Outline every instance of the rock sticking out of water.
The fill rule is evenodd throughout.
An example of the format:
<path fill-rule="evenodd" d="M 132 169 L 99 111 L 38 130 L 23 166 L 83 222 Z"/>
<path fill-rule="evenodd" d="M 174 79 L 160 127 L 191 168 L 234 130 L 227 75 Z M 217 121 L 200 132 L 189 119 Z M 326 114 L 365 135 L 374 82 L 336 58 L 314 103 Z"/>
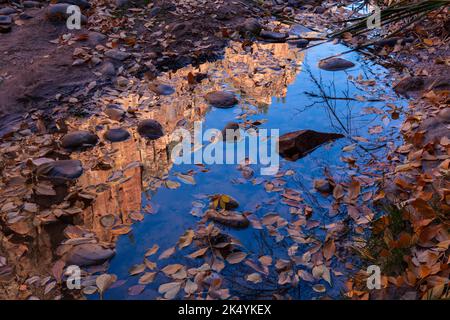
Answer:
<path fill-rule="evenodd" d="M 112 142 L 119 142 L 124 141 L 130 138 L 130 134 L 127 130 L 120 128 L 114 128 L 107 130 L 104 135 L 104 138 L 109 141 Z"/>
<path fill-rule="evenodd" d="M 245 228 L 249 226 L 249 220 L 242 214 L 238 212 L 234 211 L 224 211 L 208 210 L 205 214 L 207 218 L 214 221 L 229 227 L 236 228 Z"/>
<path fill-rule="evenodd" d="M 260 36 L 266 40 L 268 40 L 272 42 L 284 42 L 288 38 L 288 34 L 284 33 L 282 33 L 271 31 L 263 30 L 260 32 Z"/>
<path fill-rule="evenodd" d="M 46 179 L 56 183 L 65 183 L 63 182 L 74 180 L 78 178 L 82 175 L 83 171 L 82 163 L 78 160 L 59 160 L 42 164 L 37 167 L 35 172 L 38 177 Z"/>
<path fill-rule="evenodd" d="M 303 157 L 324 143 L 337 139 L 344 137 L 342 134 L 317 132 L 312 130 L 301 130 L 293 132 L 282 135 L 279 139 L 279 154 L 284 158 L 291 161 L 295 161 Z"/>
<path fill-rule="evenodd" d="M 120 121 L 124 118 L 126 111 L 120 105 L 116 104 L 109 104 L 105 109 L 104 113 L 111 119 L 116 121 Z"/>
<path fill-rule="evenodd" d="M 239 102 L 238 101 L 234 94 L 230 92 L 222 91 L 215 91 L 208 93 L 205 97 L 206 101 L 212 106 L 220 108 L 230 108 L 237 104 Z"/>
<path fill-rule="evenodd" d="M 222 131 L 222 135 L 223 141 L 229 142 L 233 142 L 239 140 L 240 138 L 239 124 L 235 122 L 228 122 Z"/>
<path fill-rule="evenodd" d="M 142 136 L 151 140 L 155 140 L 165 135 L 164 134 L 163 128 L 160 123 L 155 120 L 149 119 L 148 120 L 144 120 L 139 123 L 137 129 L 139 134 Z"/>
<path fill-rule="evenodd" d="M 115 255 L 115 250 L 108 248 L 106 248 L 98 244 L 81 244 L 73 247 L 66 253 L 65 260 L 67 265 L 76 265 L 81 267 L 85 266 L 89 266 L 98 265 L 105 262 L 110 259 Z"/>
<path fill-rule="evenodd" d="M 172 87 L 168 85 L 160 83 L 151 83 L 149 86 L 150 90 L 152 90 L 155 94 L 160 95 L 170 95 L 174 93 L 175 91 L 176 90 Z"/>
<path fill-rule="evenodd" d="M 322 69 L 328 71 L 338 71 L 347 69 L 352 67 L 356 65 L 353 62 L 346 60 L 342 58 L 335 57 L 333 58 L 329 58 L 321 60 L 320 61 L 318 66 Z"/>
<path fill-rule="evenodd" d="M 66 149 L 70 150 L 74 150 L 79 149 L 95 146 L 98 141 L 98 136 L 88 131 L 75 131 L 67 134 L 61 139 L 61 146 Z"/>

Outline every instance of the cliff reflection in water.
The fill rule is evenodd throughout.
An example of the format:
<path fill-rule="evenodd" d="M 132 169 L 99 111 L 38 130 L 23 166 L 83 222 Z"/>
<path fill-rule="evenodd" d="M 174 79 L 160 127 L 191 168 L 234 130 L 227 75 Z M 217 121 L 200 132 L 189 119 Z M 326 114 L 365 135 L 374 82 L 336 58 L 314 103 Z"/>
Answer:
<path fill-rule="evenodd" d="M 130 214 L 142 212 L 141 196 L 145 190 L 158 188 L 168 174 L 172 166 L 168 153 L 169 136 L 178 127 L 183 127 L 192 131 L 194 121 L 202 120 L 209 109 L 203 95 L 211 91 L 224 89 L 233 91 L 240 96 L 240 104 L 236 108 L 248 105 L 266 106 L 270 104 L 272 97 L 285 97 L 287 90 L 287 86 L 293 82 L 300 69 L 304 54 L 289 48 L 289 44 L 254 44 L 244 49 L 240 43 L 233 43 L 226 50 L 223 60 L 203 64 L 198 67 L 189 66 L 170 74 L 163 75 L 157 81 L 172 86 L 176 92 L 168 96 L 158 96 L 151 92 L 147 81 L 139 81 L 128 90 L 123 91 L 115 96 L 111 95 L 102 97 L 104 105 L 112 102 L 121 104 L 132 113 L 121 125 L 108 119 L 100 112 L 94 117 L 75 125 L 80 129 L 95 130 L 101 138 L 106 128 L 120 125 L 131 133 L 131 139 L 123 142 L 113 143 L 106 142 L 101 146 L 97 146 L 94 151 L 79 154 L 84 164 L 89 163 L 94 166 L 80 178 L 79 182 L 82 186 L 95 191 L 96 197 L 92 205 L 84 210 L 81 225 L 95 232 L 100 241 L 113 242 L 117 236 L 128 231 L 125 227 L 131 225 L 132 221 Z M 143 119 L 154 119 L 161 123 L 166 136 L 154 141 L 148 141 L 140 136 L 135 129 L 138 121 Z M 109 228 L 102 225 L 101 218 L 106 215 L 115 215 L 115 227 Z M 190 84 L 187 79 L 189 74 L 203 74 L 207 75 L 200 83 Z M 110 168 L 99 169 L 98 161 L 93 157 L 109 164 Z"/>

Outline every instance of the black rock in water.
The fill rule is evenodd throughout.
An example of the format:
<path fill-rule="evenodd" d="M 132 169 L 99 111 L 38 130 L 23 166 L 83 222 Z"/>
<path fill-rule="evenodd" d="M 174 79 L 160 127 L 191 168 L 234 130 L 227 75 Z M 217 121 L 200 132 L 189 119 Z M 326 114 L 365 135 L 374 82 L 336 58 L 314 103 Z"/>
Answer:
<path fill-rule="evenodd" d="M 164 133 L 162 125 L 158 122 L 156 120 L 148 119 L 149 120 L 144 120 L 139 123 L 137 129 L 139 134 L 142 136 L 151 140 L 155 140 L 165 135 L 164 134 Z"/>

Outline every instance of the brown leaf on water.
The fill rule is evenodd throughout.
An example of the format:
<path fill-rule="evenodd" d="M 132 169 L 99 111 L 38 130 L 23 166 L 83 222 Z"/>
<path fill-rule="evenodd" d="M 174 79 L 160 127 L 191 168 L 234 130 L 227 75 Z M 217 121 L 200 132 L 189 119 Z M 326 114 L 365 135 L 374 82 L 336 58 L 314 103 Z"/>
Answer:
<path fill-rule="evenodd" d="M 144 272 L 145 268 L 145 264 L 137 264 L 139 265 L 134 265 L 129 271 L 129 272 L 131 276 L 139 274 L 143 272 Z"/>
<path fill-rule="evenodd" d="M 262 256 L 258 259 L 263 266 L 269 266 L 271 265 L 273 260 L 271 256 L 269 256 L 265 255 L 267 256 Z"/>
<path fill-rule="evenodd" d="M 56 261 L 52 268 L 52 273 L 54 277 L 57 281 L 59 284 L 61 281 L 63 272 L 64 272 L 65 263 L 64 261 L 60 259 L 61 260 Z"/>
<path fill-rule="evenodd" d="M 101 297 L 105 291 L 109 288 L 110 288 L 113 283 L 117 280 L 117 276 L 112 274 L 102 274 L 96 278 L 96 285 L 98 288 Z"/>
<path fill-rule="evenodd" d="M 227 262 L 231 264 L 235 264 L 239 263 L 245 259 L 247 255 L 246 253 L 242 252 L 233 252 L 226 258 Z"/>
<path fill-rule="evenodd" d="M 168 265 L 161 270 L 166 276 L 168 276 L 172 275 L 177 272 L 184 267 L 180 264 L 171 264 L 173 265 Z"/>
<path fill-rule="evenodd" d="M 326 260 L 329 260 L 334 256 L 335 252 L 336 249 L 334 240 L 328 240 L 324 245 L 323 250 L 323 254 Z"/>
<path fill-rule="evenodd" d="M 316 292 L 320 293 L 324 293 L 326 290 L 325 286 L 321 284 L 317 284 L 313 286 L 313 290 Z"/>
<path fill-rule="evenodd" d="M 145 253 L 145 257 L 148 257 L 154 254 L 159 250 L 159 246 L 156 244 L 151 247 L 153 248 L 151 248 Z"/>
<path fill-rule="evenodd" d="M 258 273 L 254 273 L 247 275 L 246 278 L 247 281 L 251 282 L 256 284 L 262 282 L 262 279 L 260 274 Z"/>
<path fill-rule="evenodd" d="M 173 282 L 169 283 L 163 284 L 159 287 L 158 292 L 162 294 L 163 294 L 164 298 L 170 300 L 176 297 L 176 296 L 181 288 L 181 282 Z"/>
<path fill-rule="evenodd" d="M 144 285 L 148 284 L 153 282 L 157 274 L 156 272 L 145 272 L 139 279 L 139 284 Z"/>
<path fill-rule="evenodd" d="M 352 180 L 352 181 L 350 184 L 348 191 L 348 195 L 351 200 L 356 200 L 359 195 L 361 190 L 361 186 L 359 181 L 355 180 Z"/>
<path fill-rule="evenodd" d="M 128 294 L 131 296 L 136 296 L 142 293 L 145 289 L 145 285 L 135 285 L 128 288 Z"/>
<path fill-rule="evenodd" d="M 344 195 L 344 189 L 342 185 L 340 184 L 338 184 L 334 187 L 333 192 L 333 197 L 337 200 L 341 199 Z"/>
<path fill-rule="evenodd" d="M 169 257 L 175 253 L 176 249 L 175 247 L 170 247 L 172 248 L 169 248 L 162 252 L 160 256 L 159 255 L 158 259 L 162 260 L 160 259 L 165 259 Z"/>
<path fill-rule="evenodd" d="M 190 295 L 196 292 L 198 288 L 198 285 L 194 282 L 188 279 L 185 285 L 184 290 L 188 295 Z"/>
<path fill-rule="evenodd" d="M 180 238 L 178 242 L 178 245 L 179 249 L 183 249 L 185 247 L 189 246 L 192 242 L 193 239 L 195 235 L 194 231 L 192 229 L 188 229 Z"/>
<path fill-rule="evenodd" d="M 202 256 L 208 251 L 209 247 L 205 247 L 205 248 L 200 249 L 194 252 L 187 256 L 194 259 Z"/>

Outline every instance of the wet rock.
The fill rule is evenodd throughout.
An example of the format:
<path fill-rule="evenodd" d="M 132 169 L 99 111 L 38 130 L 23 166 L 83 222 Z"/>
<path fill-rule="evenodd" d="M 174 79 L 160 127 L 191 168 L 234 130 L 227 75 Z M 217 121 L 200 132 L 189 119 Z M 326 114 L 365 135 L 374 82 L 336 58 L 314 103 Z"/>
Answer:
<path fill-rule="evenodd" d="M 33 8 L 40 7 L 41 5 L 41 3 L 37 1 L 23 1 L 22 4 L 25 8 Z"/>
<path fill-rule="evenodd" d="M 150 90 L 154 92 L 155 94 L 160 95 L 170 95 L 174 93 L 175 91 L 175 89 L 169 85 L 164 84 L 160 83 L 151 83 L 149 86 Z"/>
<path fill-rule="evenodd" d="M 4 26 L 5 25 L 10 25 L 12 22 L 12 18 L 10 16 L 6 15 L 0 15 L 0 25 Z"/>
<path fill-rule="evenodd" d="M 127 130 L 120 128 L 114 128 L 107 130 L 104 135 L 104 138 L 109 141 L 112 142 L 119 142 L 124 141 L 130 138 L 130 134 Z"/>
<path fill-rule="evenodd" d="M 308 46 L 309 42 L 309 40 L 305 39 L 300 39 L 298 40 L 297 40 L 289 42 L 290 43 L 297 46 L 299 48 L 304 48 Z"/>
<path fill-rule="evenodd" d="M 66 265 L 74 265 L 82 267 L 85 266 L 91 266 L 101 264 L 107 261 L 112 258 L 115 254 L 115 250 L 108 248 L 102 246 L 98 244 L 81 244 L 73 247 L 69 250 L 65 256 Z"/>
<path fill-rule="evenodd" d="M 326 10 L 326 8 L 321 6 L 316 6 L 318 7 L 315 7 L 313 12 L 317 14 L 323 14 Z"/>
<path fill-rule="evenodd" d="M 116 71 L 114 65 L 110 62 L 106 62 L 101 65 L 100 70 L 99 70 L 101 74 L 107 78 L 112 78 L 116 75 Z"/>
<path fill-rule="evenodd" d="M 320 61 L 318 65 L 321 69 L 328 71 L 338 71 L 347 69 L 352 67 L 356 65 L 353 62 L 346 60 L 342 58 L 335 57 L 333 58 L 329 58 L 321 60 Z"/>
<path fill-rule="evenodd" d="M 67 19 L 67 18 L 71 15 L 67 13 L 67 8 L 72 5 L 71 4 L 65 3 L 56 3 L 58 4 L 49 5 L 47 9 L 46 10 L 46 18 L 50 21 L 54 23 L 66 23 Z M 82 15 L 81 18 L 81 24 L 86 24 L 87 20 L 86 16 Z"/>
<path fill-rule="evenodd" d="M 284 158 L 291 161 L 295 161 L 303 157 L 324 143 L 337 139 L 344 137 L 342 134 L 317 132 L 312 130 L 300 130 L 294 132 L 288 133 L 280 136 L 279 141 L 279 154 Z"/>
<path fill-rule="evenodd" d="M 314 188 L 318 191 L 322 193 L 326 193 L 327 194 L 332 192 L 333 190 L 333 188 L 331 184 L 326 180 L 322 179 L 317 179 L 319 180 L 314 180 Z"/>
<path fill-rule="evenodd" d="M 17 12 L 17 10 L 11 7 L 5 7 L 0 9 L 0 15 L 9 15 L 13 14 Z"/>
<path fill-rule="evenodd" d="M 115 104 L 109 104 L 105 109 L 104 113 L 111 119 L 117 121 L 121 121 L 125 115 L 126 111 L 122 108 L 122 106 Z"/>
<path fill-rule="evenodd" d="M 131 56 L 130 53 L 125 52 L 115 49 L 110 49 L 105 52 L 105 56 L 112 59 L 116 60 L 123 61 L 127 59 Z"/>
<path fill-rule="evenodd" d="M 62 182 L 74 180 L 81 176 L 83 172 L 82 162 L 78 160 L 59 160 L 39 165 L 36 169 L 36 174 L 37 176 L 57 183 Z"/>
<path fill-rule="evenodd" d="M 97 144 L 99 138 L 94 134 L 88 131 L 75 131 L 67 134 L 61 139 L 61 146 L 66 149 L 73 150 L 87 147 L 91 147 Z"/>
<path fill-rule="evenodd" d="M 105 41 L 107 37 L 103 34 L 98 32 L 89 32 L 88 35 L 88 40 L 87 38 L 88 43 L 92 46 L 95 46 L 101 44 Z"/>
<path fill-rule="evenodd" d="M 393 88 L 395 92 L 402 95 L 406 95 L 410 92 L 413 92 L 423 90 L 425 86 L 425 82 L 423 77 L 413 76 L 411 77 L 407 77 L 398 82 Z"/>
<path fill-rule="evenodd" d="M 137 129 L 139 134 L 142 136 L 151 140 L 155 140 L 165 135 L 162 127 L 160 123 L 155 120 L 149 119 L 148 120 L 144 120 L 139 123 Z"/>
<path fill-rule="evenodd" d="M 234 228 L 247 228 L 249 225 L 249 220 L 242 214 L 238 212 L 234 211 L 224 211 L 208 210 L 205 214 L 207 218 L 223 225 Z"/>
<path fill-rule="evenodd" d="M 233 142 L 239 140 L 240 138 L 239 124 L 235 122 L 228 122 L 222 131 L 222 136 L 224 141 L 229 142 Z"/>
<path fill-rule="evenodd" d="M 206 101 L 211 105 L 215 107 L 222 108 L 230 108 L 237 104 L 239 102 L 238 101 L 234 94 L 230 92 L 222 91 L 215 91 L 208 93 L 205 97 Z"/>
<path fill-rule="evenodd" d="M 262 27 L 258 20 L 254 18 L 249 18 L 245 20 L 241 27 L 241 31 L 249 33 L 253 35 L 259 35 L 262 29 Z"/>
<path fill-rule="evenodd" d="M 64 3 L 69 4 L 76 5 L 82 9 L 87 9 L 91 7 L 90 3 L 86 0 L 56 0 L 55 4 L 56 3 Z"/>
<path fill-rule="evenodd" d="M 115 3 L 118 8 L 121 8 L 129 6 L 129 2 L 130 4 L 129 0 L 115 0 Z"/>
<path fill-rule="evenodd" d="M 271 31 L 263 30 L 260 32 L 260 36 L 266 40 L 268 40 L 272 42 L 284 42 L 288 38 L 288 34 L 284 33 L 282 33 Z"/>

